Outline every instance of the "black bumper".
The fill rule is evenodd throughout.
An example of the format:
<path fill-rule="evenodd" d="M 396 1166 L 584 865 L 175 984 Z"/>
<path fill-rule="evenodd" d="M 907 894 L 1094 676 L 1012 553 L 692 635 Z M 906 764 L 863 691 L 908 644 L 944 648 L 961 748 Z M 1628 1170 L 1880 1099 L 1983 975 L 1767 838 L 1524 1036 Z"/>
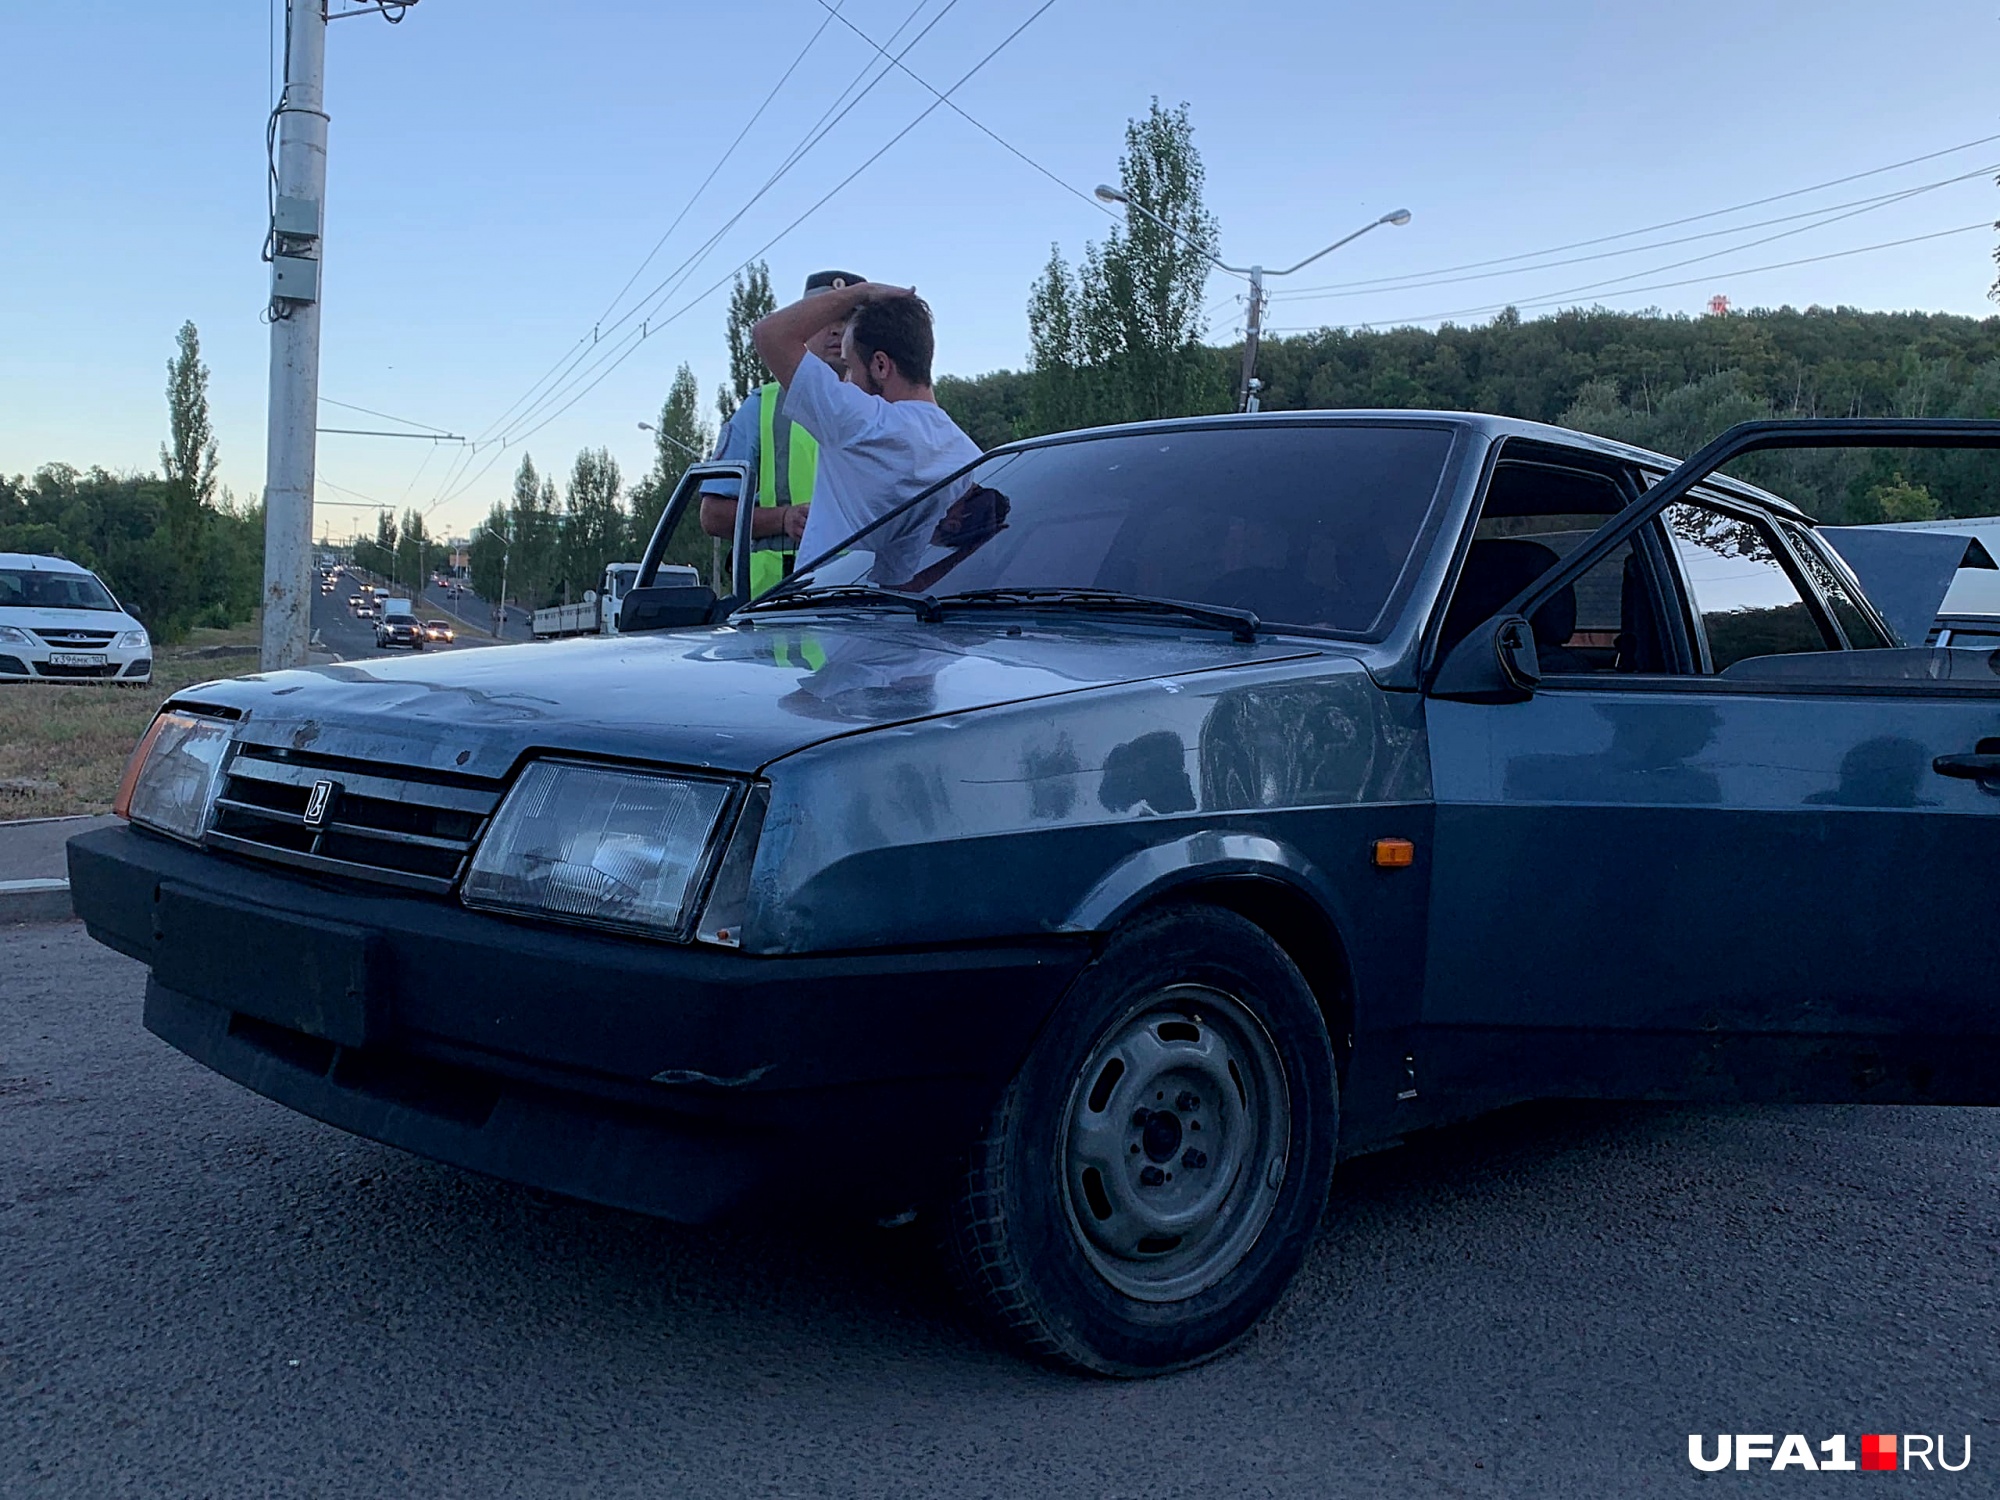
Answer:
<path fill-rule="evenodd" d="M 149 965 L 145 1025 L 194 1059 L 272 1099 L 355 1133 L 509 1180 L 694 1223 L 741 1211 L 836 1208 L 864 1213 L 904 1206 L 932 1186 L 977 1129 L 1089 949 L 1070 939 L 961 950 L 782 959 L 618 938 L 471 913 L 450 902 L 379 892 L 263 868 L 121 827 L 79 836 L 67 846 L 74 906 L 94 938 Z"/>

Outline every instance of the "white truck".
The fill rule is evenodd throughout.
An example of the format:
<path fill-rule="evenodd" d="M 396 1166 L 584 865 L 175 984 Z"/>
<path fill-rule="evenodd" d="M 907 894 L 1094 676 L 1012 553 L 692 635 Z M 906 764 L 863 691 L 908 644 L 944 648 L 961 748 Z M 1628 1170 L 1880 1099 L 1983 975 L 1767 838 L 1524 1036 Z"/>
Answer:
<path fill-rule="evenodd" d="M 636 583 L 640 565 L 634 561 L 607 564 L 599 590 L 586 592 L 582 603 L 544 608 L 534 612 L 531 627 L 534 637 L 544 639 L 587 634 L 617 634 L 620 603 Z M 661 565 L 655 579 L 657 585 L 699 584 L 699 571 L 690 566 Z"/>

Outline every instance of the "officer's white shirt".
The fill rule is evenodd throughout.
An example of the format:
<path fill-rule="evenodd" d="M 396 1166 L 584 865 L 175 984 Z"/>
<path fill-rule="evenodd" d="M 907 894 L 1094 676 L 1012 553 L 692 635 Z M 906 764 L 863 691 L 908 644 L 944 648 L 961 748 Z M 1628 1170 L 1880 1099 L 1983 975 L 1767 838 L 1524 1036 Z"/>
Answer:
<path fill-rule="evenodd" d="M 969 464 L 983 451 L 934 402 L 890 401 L 842 381 L 823 360 L 807 352 L 787 389 L 785 415 L 805 428 L 820 444 L 812 502 L 799 551 L 800 565 L 807 566 L 868 524 Z M 875 553 L 872 582 L 903 584 L 916 573 L 935 524 L 965 485 L 959 484 L 860 542 L 859 549 Z"/>

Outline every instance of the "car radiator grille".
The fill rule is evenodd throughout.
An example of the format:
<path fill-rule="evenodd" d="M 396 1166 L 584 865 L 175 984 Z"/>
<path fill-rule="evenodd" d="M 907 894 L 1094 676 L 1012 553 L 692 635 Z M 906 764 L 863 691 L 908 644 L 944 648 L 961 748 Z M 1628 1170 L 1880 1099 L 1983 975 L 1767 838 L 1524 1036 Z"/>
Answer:
<path fill-rule="evenodd" d="M 433 773 L 399 775 L 383 765 L 243 744 L 231 762 L 205 843 L 218 849 L 314 871 L 437 894 L 452 891 L 476 839 L 501 798 L 493 784 Z M 307 825 L 306 813 L 317 783 L 333 783 L 319 827 Z"/>
<path fill-rule="evenodd" d="M 77 649 L 102 649 L 108 646 L 118 632 L 66 628 L 47 630 L 37 629 L 32 632 L 49 646 Z"/>

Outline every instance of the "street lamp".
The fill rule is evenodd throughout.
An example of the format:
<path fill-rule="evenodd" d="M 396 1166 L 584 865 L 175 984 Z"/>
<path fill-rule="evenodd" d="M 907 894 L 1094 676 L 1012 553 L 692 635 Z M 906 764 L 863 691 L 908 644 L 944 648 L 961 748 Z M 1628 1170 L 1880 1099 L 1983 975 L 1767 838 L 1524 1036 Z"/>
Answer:
<path fill-rule="evenodd" d="M 1260 265 L 1244 267 L 1229 265 L 1148 208 L 1131 200 L 1128 194 L 1109 185 L 1098 185 L 1094 196 L 1107 203 L 1118 204 L 1141 214 L 1205 256 L 1226 273 L 1249 277 L 1250 291 L 1239 410 L 1253 412 L 1259 409 L 1258 393 L 1262 386 L 1255 375 L 1263 302 L 1263 283 L 1265 276 L 1286 276 L 1298 271 L 1381 225 L 1404 226 L 1412 219 L 1409 209 L 1398 209 L 1376 219 L 1291 266 L 1270 272 Z"/>
<path fill-rule="evenodd" d="M 476 537 L 482 532 L 503 546 L 503 569 L 494 635 L 496 640 L 501 639 L 504 631 L 508 569 L 511 551 L 511 537 L 502 538 L 483 522 L 471 532 L 471 537 Z"/>
<path fill-rule="evenodd" d="M 671 434 L 664 434 L 650 422 L 641 421 L 636 424 L 640 430 L 650 432 L 686 453 L 697 462 L 704 461 L 708 457 Z"/>

